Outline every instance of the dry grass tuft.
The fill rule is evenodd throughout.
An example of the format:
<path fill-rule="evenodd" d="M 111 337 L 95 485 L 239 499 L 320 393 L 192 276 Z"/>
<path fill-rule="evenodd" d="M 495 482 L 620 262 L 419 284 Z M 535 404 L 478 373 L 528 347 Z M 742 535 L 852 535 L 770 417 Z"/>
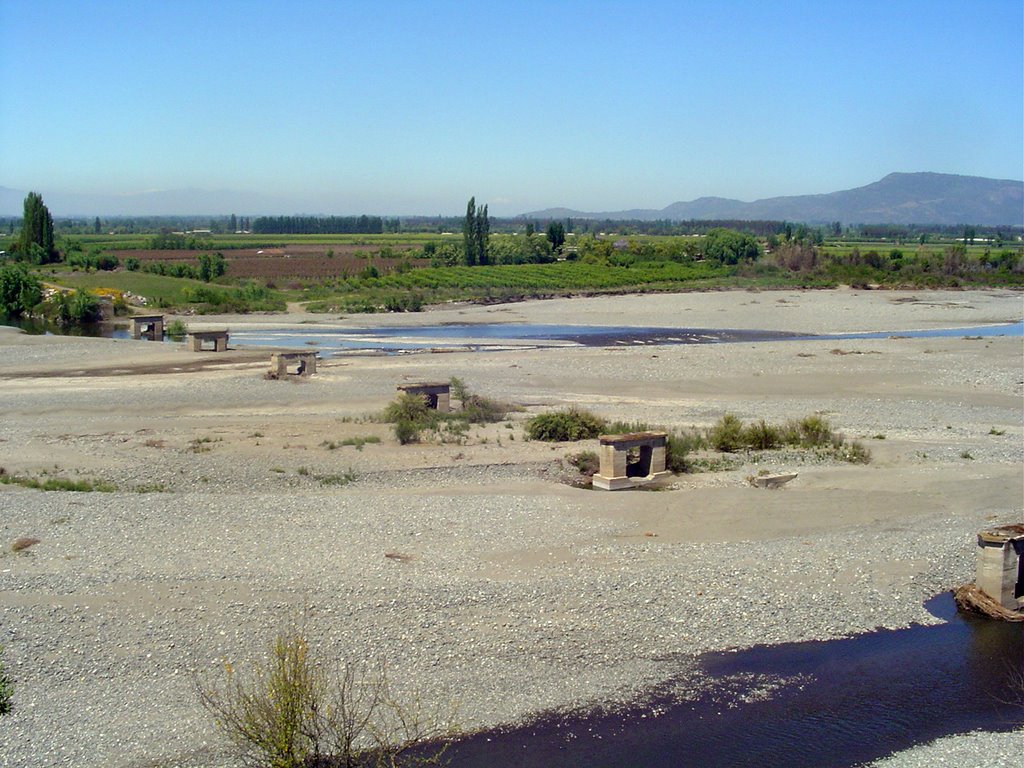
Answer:
<path fill-rule="evenodd" d="M 17 553 L 26 550 L 36 544 L 40 543 L 40 539 L 32 537 L 20 537 L 11 543 L 11 551 Z"/>

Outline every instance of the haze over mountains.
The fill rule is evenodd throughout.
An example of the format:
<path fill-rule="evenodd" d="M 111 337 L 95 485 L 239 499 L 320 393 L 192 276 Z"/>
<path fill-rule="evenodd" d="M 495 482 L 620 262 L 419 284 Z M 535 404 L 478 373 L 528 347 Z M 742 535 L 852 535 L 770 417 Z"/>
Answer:
<path fill-rule="evenodd" d="M 54 217 L 88 217 L 201 215 L 206 216 L 228 215 L 232 213 L 244 215 L 285 215 L 304 210 L 304 206 L 295 200 L 258 193 L 233 190 L 209 190 L 194 188 L 149 191 L 127 194 L 78 193 L 72 192 L 48 191 L 45 187 L 32 190 L 17 190 L 0 186 L 0 216 L 22 216 L 23 202 L 28 191 L 37 191 L 42 195 L 48 208 Z"/>
<path fill-rule="evenodd" d="M 782 220 L 816 224 L 839 221 L 845 224 L 971 224 L 993 226 L 1005 225 L 1024 226 L 1024 182 L 980 177 L 922 172 L 918 173 L 892 173 L 880 180 L 862 187 L 825 194 L 776 197 L 749 202 L 717 197 L 705 197 L 687 202 L 676 202 L 662 209 L 641 209 L 601 212 L 586 212 L 564 208 L 553 208 L 522 214 L 528 218 L 578 218 L 624 220 Z"/>
<path fill-rule="evenodd" d="M 1024 182 L 936 173 L 892 173 L 879 181 L 858 188 L 825 194 L 776 197 L 747 202 L 719 197 L 704 197 L 688 202 L 676 202 L 664 208 L 593 212 L 562 208 L 553 208 L 521 214 L 529 218 L 578 218 L 624 220 L 782 220 L 815 224 L 839 221 L 845 224 L 960 224 L 1024 226 Z M 177 189 L 117 195 L 107 194 L 64 193 L 38 188 L 54 217 L 93 216 L 228 215 L 283 215 L 313 211 L 313 207 L 296 200 L 259 193 L 229 190 Z M 20 216 L 27 191 L 0 187 L 0 216 Z M 387 210 L 364 213 L 391 214 Z"/>

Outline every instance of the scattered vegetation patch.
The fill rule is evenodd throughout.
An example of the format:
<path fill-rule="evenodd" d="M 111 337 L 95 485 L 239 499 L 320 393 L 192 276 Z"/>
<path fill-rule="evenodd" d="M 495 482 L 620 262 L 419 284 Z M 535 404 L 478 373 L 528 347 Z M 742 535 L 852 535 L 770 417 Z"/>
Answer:
<path fill-rule="evenodd" d="M 11 485 L 18 485 L 29 488 L 45 491 L 98 492 L 114 492 L 118 490 L 115 485 L 102 481 L 95 481 L 90 479 L 80 480 L 71 480 L 66 478 L 54 477 L 39 478 L 9 474 L 0 466 L 0 484 Z"/>
<path fill-rule="evenodd" d="M 379 444 L 381 441 L 379 437 L 372 435 L 367 436 L 361 436 L 346 438 L 339 441 L 325 441 L 321 443 L 321 447 L 325 447 L 329 450 L 335 450 L 340 447 L 352 446 L 361 451 L 366 444 Z"/>
<path fill-rule="evenodd" d="M 602 434 L 628 434 L 655 430 L 666 432 L 666 468 L 676 474 L 692 471 L 720 471 L 736 469 L 743 460 L 720 456 L 691 457 L 697 452 L 710 450 L 725 454 L 733 454 L 742 451 L 769 451 L 787 447 L 816 452 L 820 456 L 846 462 L 865 464 L 871 461 L 871 453 L 861 442 L 848 440 L 834 431 L 828 421 L 818 413 L 780 425 L 772 424 L 763 419 L 747 424 L 733 414 L 725 414 L 712 427 L 669 430 L 639 422 L 607 422 L 585 411 L 571 409 L 537 416 L 527 422 L 527 436 L 533 439 L 561 442 L 594 438 Z M 596 470 L 597 457 L 591 452 L 582 452 L 565 457 L 583 476 L 592 476 Z"/>
<path fill-rule="evenodd" d="M 208 452 L 213 449 L 211 443 L 222 442 L 222 438 L 201 437 L 191 440 L 188 445 L 187 450 L 196 453 Z"/>
<path fill-rule="evenodd" d="M 393 425 L 393 431 L 398 442 L 403 445 L 421 441 L 426 433 L 430 433 L 428 439 L 441 443 L 464 443 L 470 425 L 501 422 L 511 412 L 519 409 L 514 406 L 472 393 L 464 382 L 457 378 L 452 378 L 450 382 L 450 394 L 459 404 L 459 408 L 445 413 L 429 408 L 426 396 L 401 392 L 384 410 L 379 419 Z"/>
<path fill-rule="evenodd" d="M 166 484 L 158 482 L 150 483 L 137 485 L 132 490 L 136 493 L 142 494 L 151 493 L 163 493 L 168 491 Z"/>
<path fill-rule="evenodd" d="M 742 461 L 738 457 L 728 456 L 697 457 L 691 460 L 688 464 L 689 470 L 699 472 L 719 472 L 732 471 L 742 466 Z"/>
<path fill-rule="evenodd" d="M 998 429 L 994 426 L 990 428 L 988 434 L 991 435 L 998 436 L 1002 436 L 1006 434 L 1006 429 Z"/>
<path fill-rule="evenodd" d="M 357 477 L 356 473 L 350 468 L 344 472 L 339 474 L 321 475 L 316 475 L 315 478 L 321 485 L 328 486 L 344 486 L 354 481 Z"/>
<path fill-rule="evenodd" d="M 599 470 L 599 458 L 596 452 L 590 451 L 584 451 L 578 453 L 567 455 L 566 460 L 573 466 L 585 477 L 590 478 Z"/>

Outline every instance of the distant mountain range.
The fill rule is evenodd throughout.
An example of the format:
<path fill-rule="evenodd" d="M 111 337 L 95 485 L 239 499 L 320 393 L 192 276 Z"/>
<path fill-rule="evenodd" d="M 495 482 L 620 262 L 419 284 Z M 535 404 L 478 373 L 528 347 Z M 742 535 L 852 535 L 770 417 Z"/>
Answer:
<path fill-rule="evenodd" d="M 838 221 L 844 224 L 931 224 L 946 225 L 969 224 L 992 226 L 1007 225 L 1024 226 L 1024 182 L 980 177 L 922 172 L 918 173 L 892 173 L 880 180 L 862 187 L 825 194 L 775 197 L 749 202 L 717 197 L 704 197 L 688 202 L 676 202 L 660 210 L 640 209 L 606 212 L 586 212 L 564 208 L 552 208 L 523 214 L 527 219 L 569 218 L 625 220 L 782 220 L 817 224 Z"/>
<path fill-rule="evenodd" d="M 704 197 L 688 202 L 676 202 L 660 210 L 644 209 L 598 212 L 587 212 L 565 208 L 553 208 L 521 214 L 529 218 L 576 218 L 624 220 L 783 220 L 815 224 L 839 221 L 845 224 L 959 224 L 1024 226 L 1024 182 L 935 173 L 892 173 L 879 181 L 858 188 L 825 194 L 765 198 L 752 202 L 716 197 Z M 324 207 L 258 192 L 188 188 L 123 194 L 88 194 L 39 189 L 54 217 L 159 216 L 163 215 L 214 216 L 235 213 L 242 215 L 277 215 L 318 210 Z M 21 216 L 26 191 L 0 186 L 0 216 Z"/>

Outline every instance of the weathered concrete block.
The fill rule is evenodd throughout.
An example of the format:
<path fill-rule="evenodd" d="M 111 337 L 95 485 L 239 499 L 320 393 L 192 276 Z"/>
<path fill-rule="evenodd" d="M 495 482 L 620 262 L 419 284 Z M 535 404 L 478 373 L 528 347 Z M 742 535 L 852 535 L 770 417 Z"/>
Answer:
<path fill-rule="evenodd" d="M 1003 607 L 1012 610 L 1024 610 L 1024 525 L 1008 525 L 980 532 L 977 538 L 976 585 Z"/>
<path fill-rule="evenodd" d="M 599 470 L 592 478 L 593 487 L 609 490 L 615 490 L 636 487 L 650 483 L 669 474 L 666 468 L 667 444 L 667 432 L 643 432 L 623 435 L 603 435 L 599 437 Z"/>

